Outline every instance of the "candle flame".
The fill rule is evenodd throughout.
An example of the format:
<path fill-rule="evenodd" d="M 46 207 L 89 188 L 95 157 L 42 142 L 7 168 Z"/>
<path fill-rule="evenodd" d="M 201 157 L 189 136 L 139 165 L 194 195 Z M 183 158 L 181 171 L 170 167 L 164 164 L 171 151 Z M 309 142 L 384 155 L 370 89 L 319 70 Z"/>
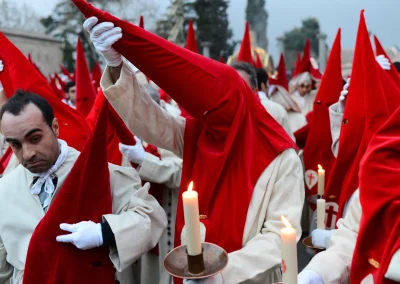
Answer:
<path fill-rule="evenodd" d="M 286 227 L 287 228 L 292 228 L 292 226 L 288 220 L 283 216 L 281 216 L 282 221 Z"/>
<path fill-rule="evenodd" d="M 194 181 L 190 182 L 188 189 L 188 191 L 191 191 L 189 192 L 193 191 L 193 182 Z"/>
<path fill-rule="evenodd" d="M 321 170 L 319 171 L 323 170 L 323 167 L 322 166 L 318 164 L 318 170 Z"/>

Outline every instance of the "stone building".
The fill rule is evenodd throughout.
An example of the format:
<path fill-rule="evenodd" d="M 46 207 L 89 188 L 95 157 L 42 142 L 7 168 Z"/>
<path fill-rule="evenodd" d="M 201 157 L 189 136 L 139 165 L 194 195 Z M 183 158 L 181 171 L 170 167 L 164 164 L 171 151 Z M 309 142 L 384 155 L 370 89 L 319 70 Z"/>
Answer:
<path fill-rule="evenodd" d="M 54 38 L 43 33 L 34 32 L 28 31 L 24 31 L 16 29 L 4 28 L 0 27 L 0 31 L 5 34 L 8 39 L 20 49 L 25 56 L 31 55 L 32 59 L 46 77 L 55 72 L 59 72 L 59 66 L 62 62 L 63 57 L 63 53 L 61 47 L 62 42 Z"/>

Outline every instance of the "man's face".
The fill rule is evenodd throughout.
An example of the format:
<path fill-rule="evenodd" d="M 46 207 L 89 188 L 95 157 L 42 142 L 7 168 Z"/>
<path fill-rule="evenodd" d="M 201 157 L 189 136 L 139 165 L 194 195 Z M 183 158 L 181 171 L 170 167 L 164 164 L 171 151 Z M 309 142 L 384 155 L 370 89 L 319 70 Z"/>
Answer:
<path fill-rule="evenodd" d="M 76 86 L 72 86 L 74 87 L 70 87 L 68 92 L 67 95 L 67 96 L 75 106 L 76 104 Z"/>
<path fill-rule="evenodd" d="M 11 147 L 14 153 L 21 164 L 32 173 L 42 173 L 47 171 L 56 161 L 59 155 L 60 150 L 57 138 L 59 129 L 57 119 L 54 118 L 51 129 L 47 124 L 43 115 L 39 108 L 35 105 L 30 103 L 21 111 L 19 115 L 15 116 L 9 112 L 5 112 L 1 121 L 1 128 L 4 136 Z"/>
<path fill-rule="evenodd" d="M 254 92 L 257 92 L 257 90 L 252 88 L 251 85 L 251 80 L 249 74 L 246 72 L 241 70 L 237 70 L 237 71 L 242 78 L 249 86 Z"/>
<path fill-rule="evenodd" d="M 311 87 L 311 85 L 307 82 L 305 83 L 300 84 L 297 88 L 297 90 L 300 96 L 305 96 L 309 91 Z"/>

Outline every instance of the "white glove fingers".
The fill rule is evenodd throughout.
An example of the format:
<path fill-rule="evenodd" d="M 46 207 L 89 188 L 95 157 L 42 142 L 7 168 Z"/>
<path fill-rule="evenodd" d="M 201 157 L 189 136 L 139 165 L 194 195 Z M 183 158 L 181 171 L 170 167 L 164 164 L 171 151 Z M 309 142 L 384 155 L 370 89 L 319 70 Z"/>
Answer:
<path fill-rule="evenodd" d="M 118 33 L 116 34 L 115 34 L 105 39 L 104 44 L 105 46 L 109 46 L 110 47 L 116 42 L 120 39 L 122 38 L 122 33 Z"/>
<path fill-rule="evenodd" d="M 95 38 L 96 39 L 102 36 L 102 34 L 106 32 L 107 31 L 111 30 L 114 28 L 114 24 L 110 22 L 104 22 L 94 26 L 91 31 L 91 36 Z"/>
<path fill-rule="evenodd" d="M 91 17 L 86 20 L 85 21 L 83 24 L 84 29 L 88 31 L 89 33 L 93 27 L 98 23 L 98 18 L 96 17 Z"/>
<path fill-rule="evenodd" d="M 340 96 L 343 97 L 341 96 L 346 97 L 348 94 L 348 90 L 343 90 L 342 92 L 341 90 Z"/>
<path fill-rule="evenodd" d="M 141 139 L 135 136 L 134 138 L 136 142 L 136 143 L 141 144 L 142 144 L 142 143 Z"/>
<path fill-rule="evenodd" d="M 73 233 L 77 231 L 77 226 L 74 224 L 69 224 L 64 223 L 60 224 L 60 229 Z"/>
<path fill-rule="evenodd" d="M 73 234 L 69 234 L 67 235 L 61 235 L 56 237 L 56 241 L 58 242 L 67 243 L 72 243 L 73 241 Z"/>
<path fill-rule="evenodd" d="M 114 27 L 110 29 L 104 31 L 96 37 L 96 41 L 99 42 L 105 42 L 109 37 L 119 34 L 123 35 L 122 34 L 122 29 L 119 27 Z"/>

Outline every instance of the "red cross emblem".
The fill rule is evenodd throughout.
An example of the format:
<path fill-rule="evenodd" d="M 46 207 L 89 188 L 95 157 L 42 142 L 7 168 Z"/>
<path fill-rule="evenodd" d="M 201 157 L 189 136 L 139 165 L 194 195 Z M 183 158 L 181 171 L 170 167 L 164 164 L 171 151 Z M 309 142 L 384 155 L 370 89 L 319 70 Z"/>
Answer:
<path fill-rule="evenodd" d="M 338 207 L 336 203 L 331 203 L 331 202 L 327 204 L 326 215 L 327 215 L 326 226 L 329 228 L 333 228 L 335 227 L 336 219 L 338 212 Z"/>

